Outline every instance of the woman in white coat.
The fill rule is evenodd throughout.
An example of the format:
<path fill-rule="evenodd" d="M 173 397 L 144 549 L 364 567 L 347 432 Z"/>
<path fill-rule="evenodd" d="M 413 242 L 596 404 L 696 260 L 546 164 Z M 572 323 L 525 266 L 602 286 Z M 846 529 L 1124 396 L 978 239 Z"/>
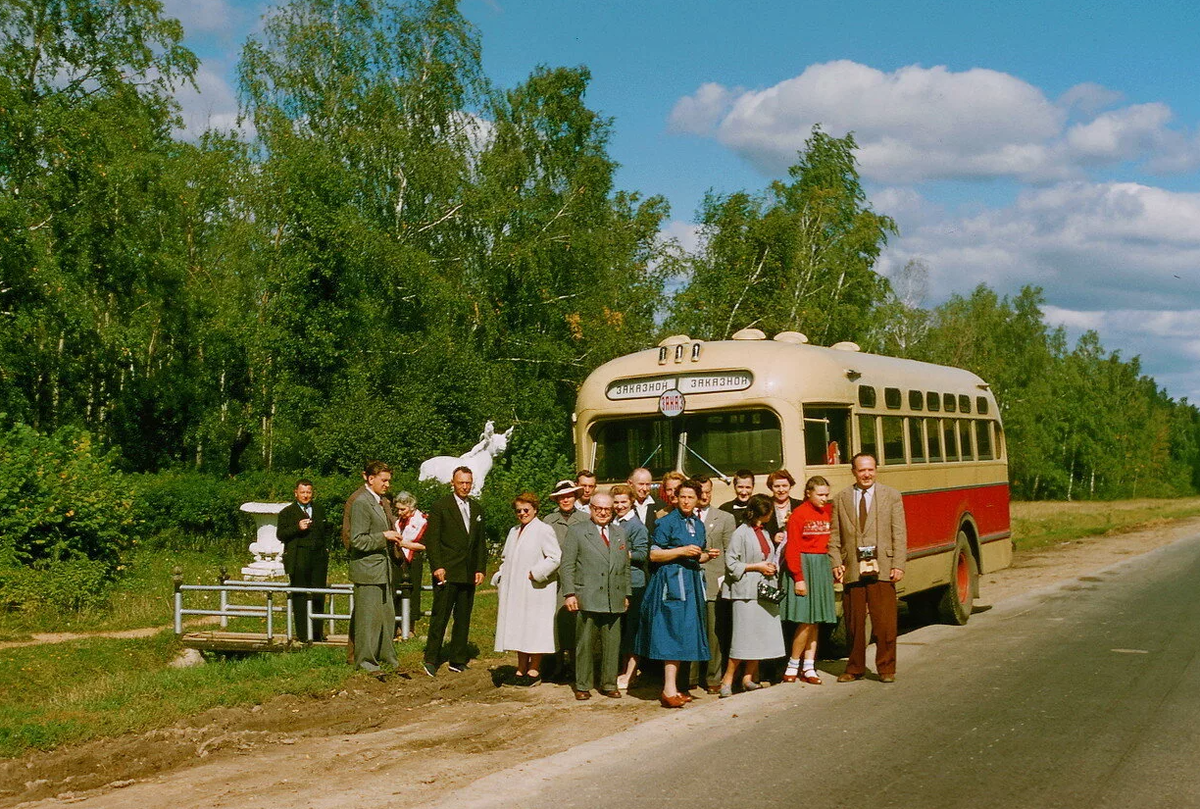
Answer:
<path fill-rule="evenodd" d="M 518 525 L 510 529 L 504 546 L 501 566 L 496 578 L 499 597 L 495 646 L 496 651 L 517 651 L 518 657 L 515 685 L 535 686 L 540 680 L 541 655 L 555 652 L 555 618 L 559 605 L 556 575 L 562 556 L 554 529 L 537 518 L 539 503 L 537 496 L 527 492 L 516 497 L 513 506 Z"/>

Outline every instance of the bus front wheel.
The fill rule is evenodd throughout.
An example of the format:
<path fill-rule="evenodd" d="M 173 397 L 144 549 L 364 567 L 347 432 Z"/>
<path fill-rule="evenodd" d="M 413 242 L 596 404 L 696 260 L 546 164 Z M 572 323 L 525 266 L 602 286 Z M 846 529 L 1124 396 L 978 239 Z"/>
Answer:
<path fill-rule="evenodd" d="M 959 530 L 953 556 L 950 583 L 945 589 L 938 607 L 939 614 L 944 622 L 953 625 L 963 625 L 967 623 L 972 611 L 974 595 L 977 588 L 978 566 L 973 555 L 965 532 Z"/>

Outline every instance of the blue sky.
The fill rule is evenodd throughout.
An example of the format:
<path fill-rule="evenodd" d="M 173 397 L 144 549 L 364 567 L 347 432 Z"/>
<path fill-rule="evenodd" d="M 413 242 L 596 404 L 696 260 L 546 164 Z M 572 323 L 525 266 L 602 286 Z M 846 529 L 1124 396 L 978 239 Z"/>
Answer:
<path fill-rule="evenodd" d="M 673 217 L 666 234 L 695 244 L 694 213 L 705 191 L 757 190 L 783 173 L 815 122 L 837 136 L 855 130 L 865 186 L 875 209 L 896 218 L 900 227 L 878 268 L 890 276 L 914 258 L 929 267 L 926 306 L 985 282 L 1006 295 L 1031 282 L 1046 288 L 1048 320 L 1075 335 L 1094 327 L 1108 349 L 1143 357 L 1143 367 L 1174 395 L 1200 402 L 1200 99 L 1195 91 L 1200 4 L 1175 2 L 1073 3 L 1015 0 L 1004 2 L 662 2 L 658 0 L 463 0 L 461 9 L 482 31 L 485 72 L 501 88 L 520 83 L 536 65 L 588 65 L 593 75 L 588 104 L 615 120 L 610 153 L 620 162 L 619 186 L 669 198 Z M 242 41 L 257 28 L 266 3 L 230 0 L 166 0 L 167 12 L 183 20 L 190 45 L 202 57 L 201 92 L 180 95 L 190 129 L 231 125 L 236 108 L 231 75 Z"/>

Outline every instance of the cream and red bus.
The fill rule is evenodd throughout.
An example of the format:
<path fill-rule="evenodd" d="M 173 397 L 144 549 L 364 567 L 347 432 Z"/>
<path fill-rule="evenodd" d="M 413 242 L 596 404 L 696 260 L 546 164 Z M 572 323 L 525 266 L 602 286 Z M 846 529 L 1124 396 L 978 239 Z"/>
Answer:
<path fill-rule="evenodd" d="M 577 458 L 581 467 L 592 469 L 601 484 L 625 481 L 632 468 L 647 467 L 656 478 L 673 469 L 690 475 L 706 473 L 713 479 L 715 505 L 732 498 L 731 479 L 735 470 L 750 469 L 756 476 L 756 491 L 764 492 L 767 473 L 786 467 L 800 483 L 816 473 L 828 478 L 834 492 L 853 483 L 849 460 L 856 452 L 871 452 L 879 461 L 878 480 L 903 492 L 908 532 L 908 566 L 897 591 L 914 607 L 938 610 L 945 621 L 965 624 L 978 591 L 978 575 L 1010 565 L 1012 556 L 1005 440 L 994 396 L 984 380 L 965 370 L 861 352 L 853 342 L 817 347 L 797 332 L 783 332 L 770 339 L 758 329 L 743 329 L 729 340 L 705 342 L 680 335 L 667 338 L 655 348 L 617 358 L 597 368 L 581 387 L 574 416 Z"/>

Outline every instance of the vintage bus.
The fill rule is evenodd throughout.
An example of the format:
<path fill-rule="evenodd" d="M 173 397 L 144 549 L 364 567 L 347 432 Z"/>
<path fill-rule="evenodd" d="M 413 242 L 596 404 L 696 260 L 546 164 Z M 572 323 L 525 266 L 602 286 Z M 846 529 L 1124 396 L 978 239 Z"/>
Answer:
<path fill-rule="evenodd" d="M 786 467 L 799 482 L 793 496 L 802 497 L 803 480 L 817 473 L 828 478 L 834 492 L 853 483 L 849 460 L 857 451 L 871 452 L 879 461 L 878 480 L 903 492 L 908 532 L 908 566 L 898 589 L 913 609 L 938 613 L 949 623 L 966 623 L 978 590 L 978 575 L 1008 566 L 1012 559 L 1005 439 L 995 399 L 986 381 L 964 370 L 861 352 L 856 344 L 846 342 L 827 347 L 811 345 L 803 334 L 785 331 L 769 339 L 759 329 L 743 329 L 729 340 L 704 342 L 681 335 L 667 338 L 656 348 L 617 358 L 596 369 L 581 387 L 574 416 L 577 457 L 580 466 L 594 470 L 600 483 L 624 482 L 631 470 L 644 465 L 658 478 L 670 470 L 713 477 L 715 506 L 732 498 L 731 477 L 738 468 L 755 472 L 757 492 L 766 492 L 766 474 Z"/>

